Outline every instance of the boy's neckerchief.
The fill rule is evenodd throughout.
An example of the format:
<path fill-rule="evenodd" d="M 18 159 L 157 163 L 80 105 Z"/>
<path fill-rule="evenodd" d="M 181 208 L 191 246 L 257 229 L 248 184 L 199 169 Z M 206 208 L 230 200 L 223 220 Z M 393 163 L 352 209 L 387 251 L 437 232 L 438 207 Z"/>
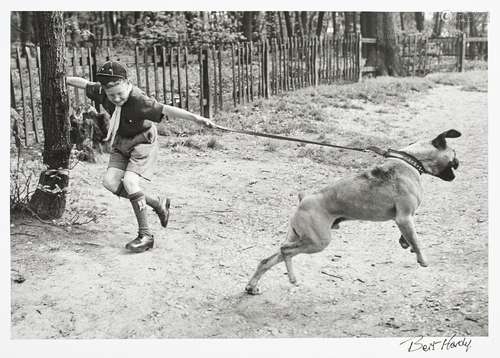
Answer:
<path fill-rule="evenodd" d="M 121 106 L 119 106 L 115 105 L 115 108 L 111 117 L 107 135 L 104 141 L 106 141 L 110 140 L 110 143 L 113 144 L 115 136 L 119 127 L 121 115 Z M 127 101 L 130 94 L 131 90 L 132 92 L 132 87 L 131 87 L 127 97 Z"/>

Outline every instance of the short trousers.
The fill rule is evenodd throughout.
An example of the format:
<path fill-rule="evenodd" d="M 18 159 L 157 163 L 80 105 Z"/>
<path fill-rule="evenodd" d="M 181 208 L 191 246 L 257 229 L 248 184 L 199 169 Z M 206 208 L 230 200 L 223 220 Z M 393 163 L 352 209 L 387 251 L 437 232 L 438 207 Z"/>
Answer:
<path fill-rule="evenodd" d="M 158 144 L 158 135 L 156 126 L 152 125 L 151 128 L 131 138 L 122 137 L 117 134 L 112 147 L 108 167 L 134 172 L 150 182 L 156 163 L 159 149 Z"/>

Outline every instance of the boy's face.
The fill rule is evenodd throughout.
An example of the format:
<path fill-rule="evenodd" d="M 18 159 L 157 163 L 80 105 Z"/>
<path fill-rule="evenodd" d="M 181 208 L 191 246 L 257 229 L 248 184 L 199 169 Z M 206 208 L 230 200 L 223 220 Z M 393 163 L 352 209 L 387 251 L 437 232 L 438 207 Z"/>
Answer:
<path fill-rule="evenodd" d="M 130 94 L 131 89 L 131 85 L 128 81 L 124 81 L 117 84 L 109 88 L 103 88 L 108 98 L 113 104 L 117 106 L 121 106 L 127 101 Z"/>

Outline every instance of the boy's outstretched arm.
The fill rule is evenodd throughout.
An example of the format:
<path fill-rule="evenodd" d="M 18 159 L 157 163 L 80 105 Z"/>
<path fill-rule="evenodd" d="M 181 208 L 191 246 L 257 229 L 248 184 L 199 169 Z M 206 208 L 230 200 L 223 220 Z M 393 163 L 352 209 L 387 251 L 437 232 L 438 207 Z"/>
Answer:
<path fill-rule="evenodd" d="M 66 77 L 66 81 L 67 85 L 75 87 L 82 89 L 85 89 L 87 84 L 91 82 L 83 78 L 77 77 L 68 77 L 70 76 Z"/>
<path fill-rule="evenodd" d="M 212 121 L 206 118 L 187 111 L 183 109 L 176 107 L 167 105 L 163 105 L 163 114 L 169 118 L 177 118 L 189 120 L 196 122 L 196 123 L 204 125 L 212 129 L 215 125 Z"/>

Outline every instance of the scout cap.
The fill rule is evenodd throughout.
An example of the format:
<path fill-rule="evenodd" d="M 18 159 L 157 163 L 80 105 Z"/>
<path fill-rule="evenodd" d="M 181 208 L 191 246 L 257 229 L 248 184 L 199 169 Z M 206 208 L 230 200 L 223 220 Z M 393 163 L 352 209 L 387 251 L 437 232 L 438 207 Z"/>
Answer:
<path fill-rule="evenodd" d="M 106 85 L 107 83 L 116 81 L 122 79 L 127 79 L 127 70 L 125 66 L 121 63 L 116 61 L 108 61 L 101 66 L 97 72 L 96 79 L 99 82 L 103 85 Z"/>

